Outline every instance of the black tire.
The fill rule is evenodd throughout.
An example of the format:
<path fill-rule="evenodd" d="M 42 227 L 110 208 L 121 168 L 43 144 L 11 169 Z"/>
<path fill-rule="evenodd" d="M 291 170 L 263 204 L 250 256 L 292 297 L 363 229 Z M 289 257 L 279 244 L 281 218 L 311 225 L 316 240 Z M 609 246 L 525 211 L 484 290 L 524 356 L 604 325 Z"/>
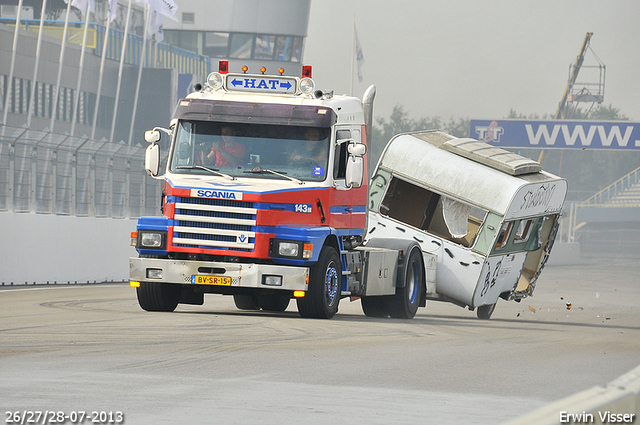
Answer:
<path fill-rule="evenodd" d="M 180 299 L 182 289 L 181 285 L 164 283 L 141 282 L 136 292 L 139 304 L 142 309 L 148 311 L 173 312 L 177 306 Z"/>
<path fill-rule="evenodd" d="M 477 316 L 479 319 L 486 320 L 490 319 L 491 316 L 495 309 L 496 303 L 488 305 L 483 305 L 477 308 Z"/>
<path fill-rule="evenodd" d="M 241 310 L 260 310 L 260 305 L 256 296 L 250 295 L 239 295 L 235 294 L 237 295 L 233 295 L 234 302 L 237 308 Z"/>
<path fill-rule="evenodd" d="M 390 301 L 389 297 L 385 296 L 373 296 L 361 298 L 361 303 L 362 309 L 364 313 L 367 317 L 384 318 L 389 317 L 389 307 Z"/>
<path fill-rule="evenodd" d="M 422 255 L 419 249 L 412 249 L 404 271 L 404 286 L 396 288 L 396 294 L 392 298 L 389 312 L 391 317 L 403 319 L 412 319 L 415 315 L 421 302 L 421 298 L 425 284 L 425 273 L 422 259 Z"/>
<path fill-rule="evenodd" d="M 297 298 L 298 311 L 302 317 L 311 318 L 331 319 L 337 312 L 341 295 L 342 275 L 341 264 L 339 256 L 335 249 L 329 246 L 324 246 L 321 251 L 318 261 L 311 269 L 310 274 L 310 278 L 308 291 L 303 298 Z"/>
<path fill-rule="evenodd" d="M 266 311 L 278 312 L 282 312 L 286 310 L 290 302 L 291 298 L 289 294 L 283 294 L 279 295 L 264 295 L 259 297 L 259 304 L 262 309 Z"/>

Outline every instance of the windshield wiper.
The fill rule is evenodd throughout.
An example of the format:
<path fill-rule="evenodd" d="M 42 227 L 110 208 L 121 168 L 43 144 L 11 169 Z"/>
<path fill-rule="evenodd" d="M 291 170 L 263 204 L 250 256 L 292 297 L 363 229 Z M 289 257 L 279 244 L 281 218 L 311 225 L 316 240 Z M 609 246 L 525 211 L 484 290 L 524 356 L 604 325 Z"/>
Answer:
<path fill-rule="evenodd" d="M 277 172 L 272 170 L 266 169 L 260 169 L 256 170 L 247 170 L 243 172 L 245 173 L 256 174 L 272 174 L 295 182 L 301 185 L 305 183 L 304 182 L 300 180 L 286 175 L 286 173 Z"/>
<path fill-rule="evenodd" d="M 198 165 L 190 165 L 188 166 L 177 166 L 176 169 L 199 169 L 211 172 L 211 173 L 227 178 L 231 180 L 235 180 L 235 177 L 225 174 L 221 172 L 217 169 L 210 168 Z"/>

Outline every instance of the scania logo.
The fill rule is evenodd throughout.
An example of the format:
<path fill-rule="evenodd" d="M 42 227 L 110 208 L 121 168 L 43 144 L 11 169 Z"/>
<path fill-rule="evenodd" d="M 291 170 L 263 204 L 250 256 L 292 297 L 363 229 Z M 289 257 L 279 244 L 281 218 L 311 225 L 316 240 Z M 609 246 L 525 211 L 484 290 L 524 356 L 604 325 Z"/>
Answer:
<path fill-rule="evenodd" d="M 240 192 L 225 191 L 208 189 L 191 189 L 191 197 L 210 198 L 222 199 L 237 200 L 242 200 L 242 193 Z"/>

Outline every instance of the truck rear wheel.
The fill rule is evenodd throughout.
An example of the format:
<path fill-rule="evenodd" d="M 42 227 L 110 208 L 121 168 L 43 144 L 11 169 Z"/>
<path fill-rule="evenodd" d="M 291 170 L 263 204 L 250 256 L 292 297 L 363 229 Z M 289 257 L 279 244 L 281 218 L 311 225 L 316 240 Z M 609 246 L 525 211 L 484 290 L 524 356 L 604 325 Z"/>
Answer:
<path fill-rule="evenodd" d="M 341 294 L 342 270 L 339 256 L 335 249 L 329 246 L 323 246 L 317 263 L 311 268 L 309 286 L 308 291 L 304 298 L 297 298 L 297 304 L 300 315 L 307 318 L 320 318 L 331 319 L 337 312 Z"/>
<path fill-rule="evenodd" d="M 415 315 L 421 302 L 422 289 L 425 284 L 425 276 L 421 252 L 417 249 L 412 249 L 404 271 L 404 286 L 396 288 L 396 293 L 392 300 L 390 307 L 390 316 L 394 318 L 407 319 L 412 319 Z"/>
<path fill-rule="evenodd" d="M 136 292 L 139 304 L 142 309 L 148 311 L 155 311 L 170 312 L 174 311 L 178 304 L 181 294 L 182 289 L 180 285 L 173 284 L 159 283 L 141 282 Z"/>
<path fill-rule="evenodd" d="M 361 304 L 364 314 L 368 317 L 385 318 L 389 316 L 389 305 L 390 301 L 388 296 L 372 296 L 368 297 L 361 298 Z"/>

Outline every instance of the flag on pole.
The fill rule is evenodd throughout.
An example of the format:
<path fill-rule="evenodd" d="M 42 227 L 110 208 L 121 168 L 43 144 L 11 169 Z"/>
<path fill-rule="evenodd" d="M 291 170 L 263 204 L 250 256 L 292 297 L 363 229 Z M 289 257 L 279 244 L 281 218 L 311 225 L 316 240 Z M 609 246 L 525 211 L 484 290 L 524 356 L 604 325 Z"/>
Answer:
<path fill-rule="evenodd" d="M 162 15 L 156 10 L 151 9 L 151 14 L 149 20 L 149 26 L 147 29 L 147 38 L 152 39 L 155 35 L 155 40 L 158 44 L 163 41 L 163 32 Z"/>
<path fill-rule="evenodd" d="M 113 22 L 117 17 L 117 7 L 118 3 L 117 0 L 109 0 L 109 15 L 108 13 L 109 22 Z"/>
<path fill-rule="evenodd" d="M 355 46 L 355 56 L 357 67 L 357 73 L 359 82 L 363 81 L 362 71 L 361 69 L 364 62 L 364 57 L 362 49 L 354 23 Z"/>
<path fill-rule="evenodd" d="M 71 0 L 71 6 L 76 8 L 79 9 L 83 16 L 85 14 L 87 10 L 87 3 L 88 1 L 89 12 L 94 13 L 95 13 L 95 4 L 94 0 Z M 68 4 L 68 0 L 64 0 L 65 4 Z"/>
<path fill-rule="evenodd" d="M 141 3 L 148 4 L 152 11 L 157 11 L 161 15 L 165 16 L 179 23 L 179 20 L 176 16 L 176 14 L 178 7 L 173 0 L 136 0 L 136 2 Z"/>

